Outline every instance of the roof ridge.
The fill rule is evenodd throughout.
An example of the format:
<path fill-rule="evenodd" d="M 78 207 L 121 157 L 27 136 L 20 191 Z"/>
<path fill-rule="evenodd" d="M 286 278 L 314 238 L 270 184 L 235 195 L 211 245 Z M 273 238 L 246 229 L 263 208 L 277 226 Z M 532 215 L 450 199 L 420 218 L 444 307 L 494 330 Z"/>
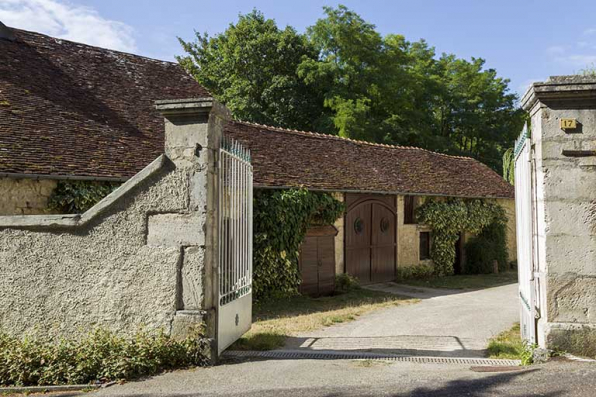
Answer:
<path fill-rule="evenodd" d="M 9 27 L 12 31 L 16 33 L 17 40 L 19 37 L 19 33 L 22 32 L 29 34 L 40 36 L 50 39 L 68 43 L 76 45 L 80 45 L 92 48 L 98 50 L 121 54 L 142 58 L 155 62 L 166 63 L 174 65 L 181 66 L 176 62 L 170 61 L 153 58 L 146 56 L 124 51 L 116 50 L 103 47 L 66 39 L 51 36 L 47 34 L 13 27 Z"/>
<path fill-rule="evenodd" d="M 269 130 L 273 130 L 278 132 L 299 134 L 304 135 L 328 139 L 352 142 L 353 143 L 379 147 L 393 149 L 420 150 L 435 155 L 453 158 L 457 158 L 467 160 L 478 161 L 470 156 L 461 156 L 439 153 L 431 150 L 413 146 L 391 145 L 353 139 L 329 134 L 293 129 L 285 128 L 263 124 L 238 120 L 233 120 L 234 122 L 250 126 L 262 127 Z"/>

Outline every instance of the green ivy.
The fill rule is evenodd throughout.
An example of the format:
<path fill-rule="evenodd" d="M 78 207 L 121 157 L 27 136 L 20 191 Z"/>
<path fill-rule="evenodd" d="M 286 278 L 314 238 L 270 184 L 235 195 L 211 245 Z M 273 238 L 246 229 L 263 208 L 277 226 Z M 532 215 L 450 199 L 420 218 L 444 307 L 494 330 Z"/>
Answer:
<path fill-rule="evenodd" d="M 469 240 L 465 245 L 466 255 L 466 267 L 465 272 L 469 274 L 485 274 L 492 273 L 494 269 L 493 261 L 497 261 L 499 271 L 506 271 L 508 267 L 507 230 L 504 222 L 495 221 L 488 226 L 478 235 Z"/>
<path fill-rule="evenodd" d="M 456 250 L 455 245 L 461 232 L 468 232 L 477 235 L 494 222 L 506 223 L 506 217 L 503 208 L 494 201 L 481 200 L 477 199 L 471 200 L 458 199 L 440 200 L 431 199 L 427 201 L 416 210 L 417 221 L 427 225 L 432 228 L 432 238 L 431 257 L 434 261 L 435 271 L 438 276 L 451 275 L 454 271 L 453 266 L 456 256 Z"/>
<path fill-rule="evenodd" d="M 63 214 L 76 214 L 83 213 L 92 207 L 110 193 L 120 186 L 120 183 L 99 181 L 60 181 L 49 198 L 48 205 L 50 209 Z"/>
<path fill-rule="evenodd" d="M 261 300 L 296 295 L 301 280 L 298 267 L 299 249 L 309 226 L 331 224 L 344 213 L 344 205 L 327 193 L 311 192 L 305 189 L 259 190 L 255 192 L 254 205 L 254 272 L 253 287 L 256 300 Z"/>

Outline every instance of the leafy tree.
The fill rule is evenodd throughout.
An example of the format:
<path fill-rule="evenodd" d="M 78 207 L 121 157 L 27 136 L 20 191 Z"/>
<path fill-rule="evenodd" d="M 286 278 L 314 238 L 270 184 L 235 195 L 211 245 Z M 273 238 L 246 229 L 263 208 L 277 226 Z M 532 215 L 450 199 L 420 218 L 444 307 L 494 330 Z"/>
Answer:
<path fill-rule="evenodd" d="M 289 26 L 283 29 L 257 11 L 242 16 L 223 33 L 213 37 L 198 34 L 196 43 L 181 42 L 188 55 L 179 61 L 238 118 L 249 121 L 337 134 L 346 137 L 383 143 L 410 145 L 451 154 L 473 156 L 501 173 L 503 152 L 511 145 L 523 123 L 522 111 L 516 108 L 516 95 L 509 92 L 509 81 L 498 76 L 494 69 L 485 69 L 485 60 L 474 58 L 468 61 L 449 54 L 438 55 L 425 41 L 409 42 L 402 35 L 392 34 L 383 36 L 377 32 L 375 26 L 365 21 L 356 13 L 341 5 L 324 8 L 325 17 L 318 20 L 301 35 Z"/>
<path fill-rule="evenodd" d="M 211 37 L 206 34 L 196 34 L 196 42 L 187 42 L 179 39 L 188 56 L 178 58 L 179 62 L 205 87 L 219 100 L 226 104 L 235 117 L 247 121 L 284 127 L 314 130 L 320 127 L 319 122 L 324 111 L 322 95 L 320 91 L 308 86 L 297 74 L 298 65 L 305 59 L 316 59 L 317 53 L 304 36 L 299 34 L 291 26 L 281 30 L 272 19 L 266 19 L 262 13 L 256 10 L 248 14 L 239 16 L 238 22 L 230 25 L 224 33 Z"/>

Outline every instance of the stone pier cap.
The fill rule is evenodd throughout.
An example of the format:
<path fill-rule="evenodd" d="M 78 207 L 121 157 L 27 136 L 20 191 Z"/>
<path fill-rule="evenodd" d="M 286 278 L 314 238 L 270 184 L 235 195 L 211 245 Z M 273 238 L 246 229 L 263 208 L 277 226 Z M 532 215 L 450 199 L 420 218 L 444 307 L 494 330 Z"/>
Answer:
<path fill-rule="evenodd" d="M 568 75 L 566 76 L 551 76 L 546 81 L 533 83 L 522 97 L 520 103 L 522 108 L 526 111 L 530 111 L 539 101 L 550 106 L 557 106 L 557 104 L 572 102 L 569 106 L 576 108 L 579 106 L 584 107 L 589 107 L 596 106 L 596 75 L 592 76 L 574 75 Z"/>

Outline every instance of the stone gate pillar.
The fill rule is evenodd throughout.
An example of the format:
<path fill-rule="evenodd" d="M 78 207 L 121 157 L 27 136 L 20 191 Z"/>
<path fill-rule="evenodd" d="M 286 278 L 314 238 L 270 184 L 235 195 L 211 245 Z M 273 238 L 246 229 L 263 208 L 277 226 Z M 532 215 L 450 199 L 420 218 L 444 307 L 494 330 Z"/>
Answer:
<path fill-rule="evenodd" d="M 522 98 L 522 106 L 531 115 L 532 183 L 534 254 L 536 289 L 539 308 L 538 315 L 538 341 L 541 346 L 561 348 L 573 352 L 582 353 L 582 341 L 587 334 L 596 335 L 596 77 L 570 76 L 552 77 L 545 82 L 535 83 Z"/>
<path fill-rule="evenodd" d="M 149 222 L 149 238 L 165 240 L 181 246 L 182 259 L 180 264 L 178 309 L 173 325 L 172 334 L 183 336 L 191 325 L 204 321 L 207 327 L 208 336 L 215 339 L 215 306 L 217 297 L 218 235 L 217 203 L 218 194 L 217 161 L 225 120 L 229 117 L 226 109 L 211 98 L 195 98 L 191 99 L 156 101 L 156 108 L 165 117 L 165 154 L 175 164 L 176 169 L 187 174 L 189 198 L 188 207 L 184 214 L 155 214 Z M 153 224 L 154 230 L 152 234 L 151 228 Z"/>

